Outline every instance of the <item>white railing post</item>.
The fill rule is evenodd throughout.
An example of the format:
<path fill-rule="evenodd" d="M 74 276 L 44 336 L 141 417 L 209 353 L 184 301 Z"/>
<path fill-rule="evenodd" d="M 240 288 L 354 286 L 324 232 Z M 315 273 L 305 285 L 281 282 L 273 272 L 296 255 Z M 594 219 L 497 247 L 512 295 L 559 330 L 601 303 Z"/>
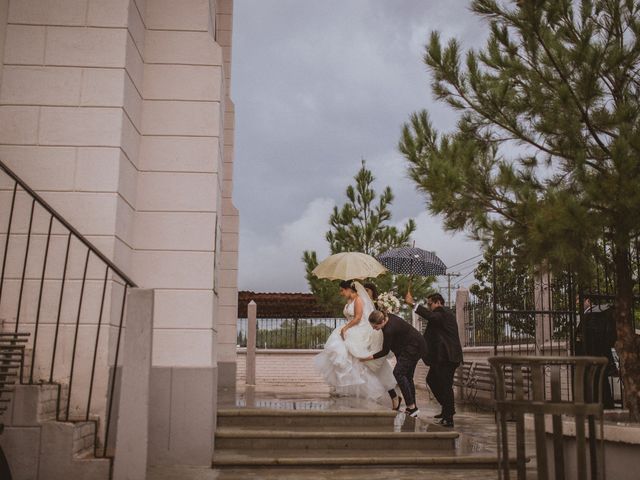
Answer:
<path fill-rule="evenodd" d="M 465 288 L 457 288 L 455 298 L 456 306 L 455 310 L 459 336 L 462 346 L 467 346 L 466 338 L 466 334 L 465 330 L 467 321 L 466 314 L 466 307 L 469 300 L 469 290 Z"/>
<path fill-rule="evenodd" d="M 465 288 L 457 288 L 455 296 L 455 304 L 456 308 L 455 311 L 459 337 L 463 348 L 467 345 L 466 332 L 465 332 L 467 321 L 467 314 L 466 307 L 469 301 L 470 291 Z M 459 401 L 464 398 L 464 388 L 461 381 L 457 389 L 456 395 Z M 462 375 L 463 373 L 462 363 L 457 371 L 457 375 Z"/>
<path fill-rule="evenodd" d="M 252 300 L 248 303 L 247 326 L 247 339 L 246 362 L 246 385 L 251 386 L 255 386 L 256 382 L 256 354 L 257 320 L 257 307 L 256 302 Z"/>
<path fill-rule="evenodd" d="M 554 326 L 552 317 L 548 312 L 552 309 L 551 288 L 552 277 L 546 265 L 542 265 L 535 274 L 534 289 L 534 307 L 537 312 L 535 316 L 535 347 L 536 355 L 553 354 L 545 351 L 551 340 Z"/>
<path fill-rule="evenodd" d="M 113 480 L 146 480 L 148 454 L 150 383 L 152 357 L 154 290 L 133 288 L 129 292 L 127 298 L 126 325 L 124 333 L 123 358 L 117 426 Z"/>

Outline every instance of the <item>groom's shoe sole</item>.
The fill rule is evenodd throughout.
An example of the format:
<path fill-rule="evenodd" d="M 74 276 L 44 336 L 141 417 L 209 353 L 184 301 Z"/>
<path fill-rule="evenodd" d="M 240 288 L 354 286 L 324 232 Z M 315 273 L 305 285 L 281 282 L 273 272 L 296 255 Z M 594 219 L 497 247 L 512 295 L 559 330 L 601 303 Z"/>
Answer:
<path fill-rule="evenodd" d="M 439 425 L 443 427 L 450 428 L 454 428 L 454 423 L 453 419 L 447 419 L 443 418 L 443 419 L 436 423 Z"/>

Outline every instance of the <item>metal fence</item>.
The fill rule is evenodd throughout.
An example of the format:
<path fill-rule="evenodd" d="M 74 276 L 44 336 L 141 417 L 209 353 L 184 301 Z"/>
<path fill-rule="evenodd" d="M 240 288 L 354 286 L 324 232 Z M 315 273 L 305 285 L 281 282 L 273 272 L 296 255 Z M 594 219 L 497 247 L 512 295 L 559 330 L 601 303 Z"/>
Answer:
<path fill-rule="evenodd" d="M 5 331 L 30 333 L 29 341 L 25 348 L 25 364 L 18 381 L 23 384 L 49 384 L 57 386 L 56 419 L 65 422 L 96 421 L 96 457 L 111 456 L 107 449 L 114 397 L 116 368 L 119 359 L 127 290 L 136 285 L 123 272 L 0 160 L 0 217 L 4 220 L 0 227 L 2 256 L 0 270 L 0 313 Z"/>
<path fill-rule="evenodd" d="M 260 349 L 322 349 L 329 336 L 334 329 L 345 324 L 346 320 L 341 318 L 257 318 L 256 347 Z M 237 345 L 242 348 L 247 346 L 247 318 L 239 318 L 237 322 Z"/>
<path fill-rule="evenodd" d="M 493 327 L 493 310 L 491 304 L 475 299 L 474 299 L 465 304 L 464 309 L 465 326 L 464 331 L 463 346 L 469 347 L 482 346 L 493 346 L 494 342 Z"/>

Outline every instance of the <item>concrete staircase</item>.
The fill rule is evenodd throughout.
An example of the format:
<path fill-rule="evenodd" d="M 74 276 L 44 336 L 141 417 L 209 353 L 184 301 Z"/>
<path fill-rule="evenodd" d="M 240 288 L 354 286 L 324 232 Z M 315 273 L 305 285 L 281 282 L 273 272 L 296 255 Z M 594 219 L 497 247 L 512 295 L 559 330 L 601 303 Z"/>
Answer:
<path fill-rule="evenodd" d="M 56 422 L 57 385 L 18 385 L 14 387 L 13 397 L 9 409 L 0 418 L 0 422 L 5 424 L 4 432 L 0 437 L 0 441 L 11 468 L 14 480 L 34 480 L 41 477 L 50 480 L 109 480 L 111 465 L 110 459 L 94 458 L 96 423 L 92 421 L 86 422 Z"/>
<path fill-rule="evenodd" d="M 426 424 L 390 411 L 364 410 L 292 410 L 234 408 L 219 410 L 213 464 L 214 468 L 241 467 L 299 467 L 346 466 L 377 467 L 384 466 L 407 467 L 496 468 L 496 456 L 479 454 L 467 455 L 461 453 L 457 447 L 459 433 L 431 424 Z"/>

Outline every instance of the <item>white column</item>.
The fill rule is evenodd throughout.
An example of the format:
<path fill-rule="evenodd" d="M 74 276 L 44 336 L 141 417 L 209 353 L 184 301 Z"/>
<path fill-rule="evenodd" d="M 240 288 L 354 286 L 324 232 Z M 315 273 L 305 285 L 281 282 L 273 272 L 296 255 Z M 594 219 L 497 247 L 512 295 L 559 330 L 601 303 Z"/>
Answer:
<path fill-rule="evenodd" d="M 537 312 L 548 312 L 552 309 L 550 294 L 550 287 L 552 279 L 551 274 L 546 267 L 540 267 L 535 276 L 534 291 L 534 307 Z M 544 345 L 550 342 L 552 337 L 553 321 L 551 316 L 547 313 L 537 313 L 535 317 L 536 323 L 535 334 L 536 354 L 543 354 L 545 349 Z"/>
<path fill-rule="evenodd" d="M 114 480 L 146 480 L 146 475 L 148 454 L 150 383 L 152 351 L 154 296 L 153 290 L 133 289 L 128 293 L 127 304 L 126 327 L 124 339 L 122 374 L 114 467 Z"/>
<path fill-rule="evenodd" d="M 246 367 L 246 384 L 249 386 L 255 386 L 256 382 L 256 347 L 257 325 L 257 304 L 252 300 L 248 305 L 247 344 Z"/>
<path fill-rule="evenodd" d="M 465 327 L 466 323 L 466 313 L 465 308 L 469 300 L 469 290 L 465 288 L 460 288 L 456 290 L 455 298 L 456 306 L 456 318 L 458 326 L 458 331 L 461 342 L 463 346 L 466 346 Z"/>

